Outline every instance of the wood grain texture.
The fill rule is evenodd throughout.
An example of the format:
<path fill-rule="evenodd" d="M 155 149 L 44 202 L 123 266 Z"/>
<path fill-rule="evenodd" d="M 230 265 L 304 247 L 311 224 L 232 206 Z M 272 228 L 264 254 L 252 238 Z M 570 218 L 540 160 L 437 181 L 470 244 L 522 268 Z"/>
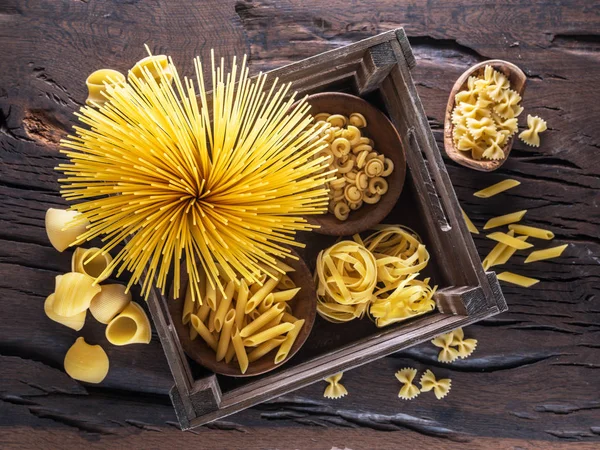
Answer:
<path fill-rule="evenodd" d="M 7 1 L 0 4 L 0 44 L 4 50 L 0 89 L 0 356 L 0 446 L 4 448 L 69 445 L 105 448 L 109 446 L 157 447 L 177 439 L 185 446 L 243 448 L 397 448 L 399 441 L 409 448 L 428 444 L 441 448 L 562 448 L 575 441 L 582 448 L 594 448 L 600 439 L 599 371 L 600 367 L 599 233 L 598 192 L 600 185 L 600 85 L 600 11 L 595 1 L 495 1 L 465 4 L 457 0 L 418 2 L 409 0 L 347 1 L 290 0 L 177 2 Z M 561 260 L 523 265 L 523 252 L 519 251 L 505 269 L 543 280 L 529 290 L 502 285 L 511 312 L 468 328 L 466 334 L 480 340 L 474 356 L 447 367 L 437 362 L 435 348 L 427 343 L 349 372 L 343 377 L 350 394 L 338 402 L 322 399 L 323 382 L 190 433 L 178 432 L 168 394 L 172 380 L 156 337 L 148 347 L 116 348 L 105 345 L 113 367 L 104 385 L 83 387 L 62 373 L 62 358 L 77 334 L 46 319 L 42 306 L 56 274 L 68 270 L 70 254 L 58 254 L 48 244 L 42 224 L 46 208 L 63 206 L 53 167 L 62 160 L 55 145 L 73 123 L 72 114 L 86 98 L 84 81 L 90 71 L 106 66 L 123 71 L 143 55 L 142 43 L 149 42 L 152 49 L 172 54 L 183 73 L 192 73 L 192 55 L 207 56 L 211 47 L 224 56 L 249 52 L 254 72 L 274 68 L 402 25 L 407 30 L 417 64 L 412 73 L 440 148 L 443 140 L 443 112 L 453 82 L 470 65 L 493 57 L 517 63 L 529 77 L 524 112 L 542 116 L 550 124 L 538 150 L 516 141 L 509 160 L 493 174 L 477 173 L 445 160 L 460 202 L 479 229 L 490 216 L 527 208 L 526 225 L 546 227 L 556 233 L 556 243 L 570 243 Z M 409 365 L 453 378 L 453 390 L 443 402 L 425 394 L 410 402 L 399 401 L 394 371 Z M 522 185 L 492 199 L 473 198 L 473 192 L 507 177 L 518 179 Z M 103 328 L 89 319 L 83 331 L 86 338 L 102 344 Z M 474 238 L 482 257 L 494 244 L 481 235 Z"/>

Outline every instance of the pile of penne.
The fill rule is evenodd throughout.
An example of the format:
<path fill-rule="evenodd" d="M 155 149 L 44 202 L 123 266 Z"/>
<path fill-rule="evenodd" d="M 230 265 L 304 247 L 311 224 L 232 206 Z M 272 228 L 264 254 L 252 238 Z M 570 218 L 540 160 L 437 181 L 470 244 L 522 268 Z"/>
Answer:
<path fill-rule="evenodd" d="M 265 267 L 270 274 L 265 273 L 257 282 L 249 282 L 245 279 L 232 279 L 222 274 L 221 281 L 225 288 L 223 292 L 210 285 L 204 276 L 201 287 L 201 302 L 194 302 L 188 289 L 186 294 L 182 318 L 184 324 L 190 324 L 190 339 L 196 339 L 199 335 L 215 352 L 217 361 L 224 360 L 227 364 L 236 359 L 242 374 L 246 372 L 250 363 L 256 361 L 277 348 L 273 364 L 279 364 L 286 359 L 304 324 L 305 320 L 293 317 L 290 302 L 300 290 L 288 275 Z M 286 273 L 295 270 L 279 261 L 277 267 Z"/>

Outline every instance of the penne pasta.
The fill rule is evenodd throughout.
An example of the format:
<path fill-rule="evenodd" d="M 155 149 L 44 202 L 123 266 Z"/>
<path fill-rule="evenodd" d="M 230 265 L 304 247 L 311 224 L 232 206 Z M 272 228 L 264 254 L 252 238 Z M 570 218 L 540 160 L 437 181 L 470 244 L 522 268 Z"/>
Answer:
<path fill-rule="evenodd" d="M 209 314 L 208 323 L 208 330 L 212 333 L 214 330 L 215 332 L 214 320 L 216 313 L 216 309 L 211 309 Z"/>
<path fill-rule="evenodd" d="M 473 234 L 479 234 L 478 230 L 462 208 L 461 207 L 461 212 L 464 220 L 465 220 L 468 230 Z"/>
<path fill-rule="evenodd" d="M 287 312 L 284 312 L 282 317 L 282 321 L 285 322 L 291 323 L 295 323 L 298 319 L 291 314 Z"/>
<path fill-rule="evenodd" d="M 216 356 L 216 361 L 221 361 L 226 355 L 231 338 L 231 330 L 233 325 L 235 321 L 235 310 L 230 309 L 226 315 L 223 322 L 220 335 L 218 342 Z M 232 282 L 228 283 L 232 285 Z"/>
<path fill-rule="evenodd" d="M 222 328 L 224 323 L 225 317 L 228 312 L 233 299 L 234 290 L 235 286 L 233 281 L 229 281 L 225 289 L 225 292 L 218 306 L 214 319 L 214 327 L 216 331 L 220 332 Z"/>
<path fill-rule="evenodd" d="M 241 279 L 240 286 L 236 298 L 236 328 L 241 329 L 245 326 L 243 323 L 245 316 L 245 309 L 248 298 L 249 292 L 248 286 L 245 279 Z"/>
<path fill-rule="evenodd" d="M 240 337 L 245 338 L 251 336 L 255 334 L 269 322 L 280 314 L 284 312 L 284 305 L 279 302 L 264 313 L 251 322 L 245 327 L 240 331 Z"/>
<path fill-rule="evenodd" d="M 273 301 L 276 302 L 286 302 L 292 300 L 300 290 L 302 288 L 296 288 L 292 289 L 288 289 L 277 292 L 272 293 Z"/>
<path fill-rule="evenodd" d="M 293 323 L 294 328 L 288 332 L 284 341 L 279 348 L 274 360 L 275 364 L 278 364 L 284 361 L 287 357 L 293 345 L 305 322 L 305 320 L 303 319 L 297 321 Z"/>
<path fill-rule="evenodd" d="M 505 233 L 499 232 L 495 232 L 487 235 L 488 238 L 502 243 L 512 247 L 520 250 L 530 248 L 534 245 L 527 242 L 520 240 Z"/>
<path fill-rule="evenodd" d="M 520 286 L 525 287 L 530 287 L 538 283 L 540 281 L 537 279 L 531 278 L 506 271 L 497 275 L 497 279 L 507 282 Z"/>
<path fill-rule="evenodd" d="M 505 264 L 512 256 L 517 250 L 516 248 L 508 246 L 507 245 L 504 249 L 496 259 L 491 266 L 495 266 Z M 519 237 L 515 237 L 520 240 L 525 241 L 527 240 L 528 236 L 517 236 Z"/>
<path fill-rule="evenodd" d="M 527 210 L 523 210 L 508 214 L 491 218 L 486 223 L 483 228 L 484 230 L 494 228 L 512 223 L 519 222 L 523 217 L 526 214 Z"/>
<path fill-rule="evenodd" d="M 522 184 L 518 181 L 513 179 L 507 179 L 500 182 L 490 186 L 486 188 L 476 192 L 473 195 L 480 198 L 488 198 L 496 195 L 507 190 Z"/>
<path fill-rule="evenodd" d="M 203 340 L 215 351 L 217 350 L 217 341 L 203 322 L 193 313 L 190 317 L 190 322 L 192 326 L 198 333 Z"/>
<path fill-rule="evenodd" d="M 509 224 L 509 229 L 515 232 L 515 233 L 532 237 L 545 240 L 550 240 L 554 238 L 554 233 L 548 230 L 543 229 L 535 227 L 527 226 L 519 224 Z"/>
<path fill-rule="evenodd" d="M 269 329 L 258 333 L 244 339 L 243 342 L 245 346 L 255 346 L 281 335 L 290 331 L 295 326 L 291 323 L 282 323 L 274 327 Z"/>
<path fill-rule="evenodd" d="M 497 259 L 508 246 L 502 242 L 498 242 L 486 257 L 482 263 L 484 270 L 488 271 L 490 267 L 494 266 Z M 514 237 L 514 231 L 508 231 L 507 235 Z"/>
<path fill-rule="evenodd" d="M 281 313 L 276 316 L 276 317 L 261 328 L 258 332 L 262 331 L 266 331 L 265 330 L 273 327 L 281 323 L 283 317 L 283 313 Z"/>
<path fill-rule="evenodd" d="M 182 315 L 182 323 L 186 325 L 189 321 L 190 316 L 195 310 L 195 302 L 191 292 L 191 285 L 192 284 L 188 283 L 184 300 L 184 305 Z"/>
<path fill-rule="evenodd" d="M 531 252 L 527 258 L 526 257 L 525 263 L 529 263 L 537 261 L 545 260 L 559 257 L 564 251 L 567 248 L 568 244 L 563 245 L 554 247 L 535 251 Z"/>
<path fill-rule="evenodd" d="M 233 358 L 235 354 L 235 349 L 234 349 L 232 340 L 230 340 L 226 354 L 224 359 L 225 363 L 229 364 Z"/>
<path fill-rule="evenodd" d="M 265 298 L 269 294 L 270 294 L 280 281 L 280 278 L 269 278 L 260 289 L 253 294 L 246 304 L 245 313 L 248 314 L 256 308 Z"/>
<path fill-rule="evenodd" d="M 208 316 L 211 311 L 210 307 L 208 304 L 208 302 L 204 302 L 198 309 L 196 313 L 201 322 L 206 322 Z"/>
<path fill-rule="evenodd" d="M 239 333 L 239 329 L 236 329 L 232 337 L 232 342 L 235 353 L 237 358 L 241 373 L 244 374 L 248 367 L 249 362 L 249 358 L 247 354 L 241 337 Z"/>
<path fill-rule="evenodd" d="M 273 350 L 281 345 L 285 340 L 285 336 L 279 336 L 263 343 L 258 346 L 248 354 L 248 361 L 253 362 L 261 358 Z"/>
<path fill-rule="evenodd" d="M 257 309 L 261 314 L 265 312 L 270 309 L 273 305 L 274 301 L 273 300 L 273 295 L 274 294 L 270 293 L 265 298 L 259 305 Z"/>

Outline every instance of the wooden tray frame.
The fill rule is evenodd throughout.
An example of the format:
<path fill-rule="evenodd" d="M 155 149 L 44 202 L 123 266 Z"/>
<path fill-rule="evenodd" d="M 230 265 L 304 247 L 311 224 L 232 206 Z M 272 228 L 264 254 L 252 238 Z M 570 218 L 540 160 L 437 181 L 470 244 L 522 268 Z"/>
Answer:
<path fill-rule="evenodd" d="M 389 116 L 401 136 L 421 215 L 425 220 L 431 242 L 430 253 L 439 261 L 453 261 L 448 264 L 440 264 L 441 275 L 452 284 L 441 289 L 435 295 L 438 311 L 397 327 L 391 327 L 358 342 L 279 371 L 227 392 L 222 392 L 215 374 L 194 380 L 189 362 L 181 347 L 167 307 L 168 299 L 155 289 L 149 294 L 148 305 L 175 382 L 170 394 L 182 430 L 194 428 L 321 380 L 326 376 L 353 368 L 425 341 L 455 328 L 468 325 L 507 310 L 506 303 L 494 273 L 485 273 L 471 237 L 462 218 L 458 202 L 440 153 L 431 131 L 410 73 L 415 61 L 404 30 L 400 28 L 295 63 L 269 72 L 270 79 L 277 77 L 283 82 L 293 82 L 293 89 L 300 94 L 309 94 L 346 81 L 352 82 L 360 95 L 379 89 Z"/>

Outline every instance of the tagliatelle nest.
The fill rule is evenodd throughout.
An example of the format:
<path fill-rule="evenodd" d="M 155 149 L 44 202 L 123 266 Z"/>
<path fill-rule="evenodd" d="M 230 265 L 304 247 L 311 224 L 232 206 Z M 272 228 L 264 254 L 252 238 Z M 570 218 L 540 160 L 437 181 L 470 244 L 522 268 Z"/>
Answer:
<path fill-rule="evenodd" d="M 181 260 L 185 259 L 194 298 L 199 298 L 198 282 L 204 271 L 211 285 L 223 290 L 218 279 L 219 270 L 233 278 L 239 274 L 246 279 L 257 281 L 265 266 L 275 267 L 275 260 L 290 255 L 284 244 L 299 245 L 294 239 L 295 231 L 313 229 L 302 216 L 327 212 L 328 194 L 325 184 L 330 178 L 325 158 L 314 156 L 325 147 L 304 101 L 293 107 L 294 95 L 288 97 L 289 85 L 265 87 L 266 77 L 263 73 L 253 80 L 249 78 L 245 58 L 239 71 L 234 58 L 230 74 L 225 72 L 223 60 L 217 67 L 212 56 L 213 95 L 206 92 L 200 58 L 195 59 L 196 83 L 186 77 L 180 78 L 171 60 L 166 68 L 157 63 L 129 73 L 128 80 L 105 84 L 106 102 L 99 108 L 84 106 L 77 115 L 86 128 L 75 127 L 76 133 L 62 141 L 62 151 L 70 161 L 57 167 L 64 175 L 61 193 L 81 215 L 70 225 L 89 220 L 90 226 L 72 245 L 98 237 L 104 238 L 104 253 L 127 241 L 106 270 L 119 267 L 118 274 L 128 269 L 132 274 L 128 287 L 144 278 L 143 295 L 148 296 L 153 282 L 164 292 L 168 273 L 174 272 L 175 296 L 179 296 Z"/>

